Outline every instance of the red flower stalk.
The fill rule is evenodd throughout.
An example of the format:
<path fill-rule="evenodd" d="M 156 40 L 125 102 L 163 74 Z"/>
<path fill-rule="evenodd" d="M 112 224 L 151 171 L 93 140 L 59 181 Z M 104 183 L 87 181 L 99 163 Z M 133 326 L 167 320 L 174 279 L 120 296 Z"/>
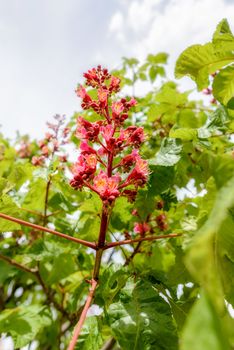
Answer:
<path fill-rule="evenodd" d="M 81 154 L 72 169 L 73 178 L 69 184 L 76 189 L 81 189 L 87 187 L 99 194 L 100 198 L 107 204 L 113 204 L 116 198 L 120 196 L 126 196 L 131 203 L 135 200 L 138 186 L 142 186 L 147 182 L 149 172 L 147 162 L 141 158 L 138 152 L 135 148 L 139 148 L 145 139 L 143 128 L 135 126 L 130 126 L 125 129 L 123 125 L 128 116 L 129 109 L 136 105 L 136 100 L 132 98 L 129 100 L 123 98 L 119 100 L 112 101 L 112 95 L 120 90 L 120 79 L 110 75 L 108 71 L 99 66 L 85 73 L 86 85 L 96 89 L 97 91 L 97 100 L 93 100 L 84 86 L 80 85 L 77 90 L 77 94 L 82 100 L 82 106 L 84 109 L 91 108 L 101 116 L 103 119 L 93 123 L 86 120 L 80 116 L 77 120 L 77 125 L 76 136 L 80 139 L 84 140 L 80 146 L 80 152 Z M 114 166 L 115 157 L 121 157 L 122 159 L 118 165 Z M 126 175 L 122 177 L 123 172 L 129 172 L 126 180 Z M 97 145 L 93 148 L 89 143 L 96 143 Z M 97 167 L 97 160 L 99 164 Z"/>
<path fill-rule="evenodd" d="M 97 90 L 97 100 L 92 99 L 84 86 L 79 86 L 76 92 L 82 100 L 82 107 L 85 109 L 91 108 L 102 118 L 99 121 L 92 123 L 81 117 L 78 118 L 77 125 L 76 136 L 82 140 L 80 147 L 80 154 L 77 161 L 72 168 L 73 177 L 69 184 L 74 188 L 81 190 L 85 187 L 98 194 L 103 204 L 102 209 L 99 236 L 96 245 L 97 249 L 92 277 L 90 291 L 86 303 L 76 327 L 68 349 L 74 350 L 82 326 L 86 317 L 88 308 L 91 304 L 95 289 L 98 283 L 102 254 L 107 245 L 106 238 L 111 209 L 114 204 L 116 199 L 121 196 L 126 197 L 130 202 L 134 202 L 137 195 L 138 187 L 144 185 L 147 181 L 149 172 L 147 162 L 141 158 L 137 149 L 145 141 L 143 127 L 131 126 L 124 128 L 124 122 L 128 117 L 129 110 L 137 104 L 135 99 L 122 99 L 113 101 L 112 95 L 120 90 L 120 79 L 110 75 L 108 71 L 99 66 L 88 71 L 84 76 L 86 79 L 86 86 L 90 86 Z M 149 225 L 145 223 L 135 227 L 135 230 L 142 235 L 149 231 Z M 96 143 L 93 147 L 90 145 Z"/>

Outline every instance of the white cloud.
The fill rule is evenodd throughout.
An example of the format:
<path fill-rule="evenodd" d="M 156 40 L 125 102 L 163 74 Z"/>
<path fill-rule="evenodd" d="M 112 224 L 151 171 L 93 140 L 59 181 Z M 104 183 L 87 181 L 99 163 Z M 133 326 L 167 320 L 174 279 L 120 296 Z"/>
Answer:
<path fill-rule="evenodd" d="M 118 36 L 122 36 L 128 44 L 129 55 L 134 55 L 141 58 L 145 57 L 150 52 L 155 53 L 159 51 L 168 51 L 171 57 L 171 62 L 175 62 L 175 60 L 183 49 L 195 43 L 202 43 L 210 40 L 213 32 L 218 22 L 223 18 L 228 18 L 231 26 L 233 24 L 234 12 L 234 2 L 227 3 L 223 0 L 173 0 L 169 1 L 149 0 L 143 0 L 141 1 L 133 1 L 129 6 L 126 2 L 122 8 L 122 14 L 124 17 L 124 25 L 115 26 L 115 30 Z"/>
<path fill-rule="evenodd" d="M 124 19 L 123 14 L 119 11 L 117 11 L 112 17 L 109 27 L 109 29 L 110 33 L 114 33 L 115 35 L 117 40 L 123 44 L 125 43 L 123 32 L 120 30 L 118 30 L 124 26 Z"/>
<path fill-rule="evenodd" d="M 19 129 L 21 133 L 28 133 L 39 138 L 43 136 L 46 120 L 50 119 L 54 114 L 59 113 L 69 116 L 79 107 L 79 101 L 74 92 L 75 86 L 82 78 L 82 72 L 93 65 L 101 64 L 113 69 L 120 64 L 121 56 L 143 58 L 150 52 L 167 51 L 170 55 L 169 73 L 173 78 L 173 69 L 175 61 L 181 51 L 189 45 L 209 41 L 216 25 L 223 17 L 227 17 L 232 26 L 234 15 L 234 1 L 214 0 L 129 0 L 101 1 L 97 4 L 95 0 L 79 1 L 74 0 L 58 1 L 54 0 L 35 2 L 25 0 L 22 4 L 15 0 L 8 2 L 0 1 L 0 47 L 1 51 L 0 60 L 0 94 L 1 98 L 0 111 L 0 122 L 3 126 L 4 133 L 11 136 L 15 135 L 15 130 Z"/>

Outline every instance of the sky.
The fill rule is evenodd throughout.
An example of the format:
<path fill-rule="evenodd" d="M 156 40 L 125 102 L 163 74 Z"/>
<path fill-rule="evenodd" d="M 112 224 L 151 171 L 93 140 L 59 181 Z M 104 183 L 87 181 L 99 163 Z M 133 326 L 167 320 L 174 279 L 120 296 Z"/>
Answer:
<path fill-rule="evenodd" d="M 74 91 L 78 83 L 82 81 L 82 73 L 88 69 L 99 64 L 103 65 L 110 69 L 118 67 L 121 62 L 121 57 L 134 57 L 142 59 L 149 53 L 156 53 L 162 51 L 168 52 L 170 56 L 168 68 L 169 77 L 173 79 L 173 72 L 176 59 L 181 52 L 188 46 L 197 43 L 204 43 L 210 40 L 217 24 L 223 18 L 227 18 L 233 30 L 234 25 L 234 0 L 54 0 L 0 0 L 0 117 L 1 131 L 8 137 L 14 138 L 17 129 L 21 134 L 29 134 L 33 137 L 42 138 L 46 129 L 45 124 L 56 114 L 64 114 L 68 118 L 81 108 Z M 184 77 L 181 82 L 182 86 L 188 88 L 196 86 Z"/>

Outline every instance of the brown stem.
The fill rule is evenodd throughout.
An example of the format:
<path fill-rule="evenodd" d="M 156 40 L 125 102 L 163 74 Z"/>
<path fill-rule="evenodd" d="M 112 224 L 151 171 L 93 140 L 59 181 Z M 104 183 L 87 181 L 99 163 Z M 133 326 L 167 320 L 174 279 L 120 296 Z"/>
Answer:
<path fill-rule="evenodd" d="M 91 248 L 95 250 L 97 250 L 96 244 L 70 236 L 67 235 L 51 229 L 38 225 L 19 219 L 13 217 L 2 213 L 0 213 L 0 218 L 1 218 L 14 222 L 19 223 L 19 224 L 33 228 L 37 230 L 47 232 L 60 237 L 68 240 L 73 241 L 80 244 Z"/>
<path fill-rule="evenodd" d="M 45 226 L 47 222 L 47 210 L 48 204 L 49 190 L 51 183 L 51 178 L 49 178 L 49 180 L 47 182 L 46 189 L 45 200 L 44 211 L 43 226 Z"/>
<path fill-rule="evenodd" d="M 38 216 L 43 217 L 43 214 L 32 210 L 30 210 L 26 208 L 21 207 L 20 209 L 21 211 L 25 211 L 34 215 Z"/>
<path fill-rule="evenodd" d="M 102 350 L 109 350 L 113 349 L 114 344 L 115 346 L 116 340 L 113 338 L 109 338 L 111 339 L 108 339 L 106 343 L 105 343 L 101 349 Z"/>
<path fill-rule="evenodd" d="M 85 321 L 87 314 L 88 310 L 91 305 L 94 295 L 98 283 L 96 280 L 92 279 L 91 282 L 91 286 L 86 302 L 83 310 L 79 320 L 74 330 L 74 332 L 70 343 L 67 350 L 73 350 L 75 349 L 76 343 L 80 334 L 81 329 Z"/>
<path fill-rule="evenodd" d="M 169 238 L 178 237 L 182 235 L 182 233 L 177 233 L 179 234 L 170 234 L 166 235 L 152 236 L 145 237 L 134 239 L 125 240 L 116 242 L 112 242 L 106 245 L 103 249 L 104 250 L 114 247 L 123 245 L 137 243 L 137 242 L 150 241 L 162 239 Z"/>
<path fill-rule="evenodd" d="M 124 265 L 126 266 L 129 265 L 129 264 L 133 259 L 135 256 L 139 251 L 140 247 L 142 243 L 142 242 L 143 241 L 139 242 L 138 243 L 131 255 L 128 257 L 127 258 Z"/>
<path fill-rule="evenodd" d="M 37 270 L 33 269 L 31 269 L 25 266 L 18 263 L 10 258 L 5 256 L 1 254 L 0 255 L 0 260 L 2 260 L 10 264 L 11 265 L 16 267 L 20 269 L 25 272 L 30 273 L 35 275 L 35 274 Z"/>

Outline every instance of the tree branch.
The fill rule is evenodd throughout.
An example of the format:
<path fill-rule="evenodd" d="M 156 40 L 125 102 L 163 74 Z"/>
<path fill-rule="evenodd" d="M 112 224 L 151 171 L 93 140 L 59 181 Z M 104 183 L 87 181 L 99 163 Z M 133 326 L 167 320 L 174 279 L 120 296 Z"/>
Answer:
<path fill-rule="evenodd" d="M 178 233 L 179 234 L 158 235 L 160 236 L 150 236 L 134 239 L 125 240 L 121 241 L 108 243 L 103 249 L 104 250 L 114 247 L 123 245 L 136 243 L 146 241 L 151 241 L 168 238 L 178 237 L 182 235 L 182 233 Z"/>
<path fill-rule="evenodd" d="M 47 232 L 60 237 L 80 244 L 91 248 L 95 250 L 97 250 L 97 248 L 96 244 L 70 236 L 67 235 L 51 229 L 38 225 L 19 219 L 13 217 L 2 213 L 0 213 L 0 218 L 14 222 L 18 223 L 21 225 L 27 226 L 35 229 L 36 230 Z"/>
<path fill-rule="evenodd" d="M 0 260 L 2 260 L 13 266 L 14 266 L 20 269 L 25 272 L 30 273 L 35 275 L 35 274 L 37 270 L 35 269 L 31 269 L 17 262 L 12 259 L 1 254 L 0 255 Z"/>
<path fill-rule="evenodd" d="M 91 306 L 95 291 L 98 283 L 96 280 L 92 279 L 91 282 L 91 287 L 85 304 L 84 308 L 77 324 L 75 327 L 73 335 L 71 341 L 69 345 L 68 350 L 74 350 L 76 345 L 76 343 L 80 334 L 81 329 L 85 321 L 89 307 Z"/>
<path fill-rule="evenodd" d="M 134 250 L 130 256 L 126 258 L 125 264 L 124 264 L 125 266 L 129 265 L 129 264 L 133 259 L 138 252 L 139 252 L 141 244 L 142 244 L 142 241 L 140 241 L 134 249 Z"/>

